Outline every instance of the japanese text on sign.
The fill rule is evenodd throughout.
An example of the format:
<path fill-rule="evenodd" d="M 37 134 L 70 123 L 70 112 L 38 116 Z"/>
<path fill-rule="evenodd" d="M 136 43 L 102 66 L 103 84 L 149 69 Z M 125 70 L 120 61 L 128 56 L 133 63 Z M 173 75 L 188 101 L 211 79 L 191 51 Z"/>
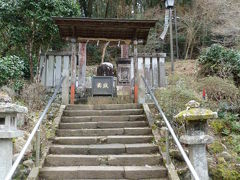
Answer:
<path fill-rule="evenodd" d="M 109 87 L 108 83 L 104 83 L 98 82 L 97 84 L 97 88 L 99 88 L 108 89 Z"/>

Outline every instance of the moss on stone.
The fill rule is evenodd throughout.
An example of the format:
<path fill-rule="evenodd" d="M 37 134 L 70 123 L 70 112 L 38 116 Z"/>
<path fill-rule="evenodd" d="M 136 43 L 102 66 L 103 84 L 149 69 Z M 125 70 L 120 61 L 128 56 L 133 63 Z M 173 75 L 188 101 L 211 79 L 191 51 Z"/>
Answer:
<path fill-rule="evenodd" d="M 217 116 L 216 112 L 212 112 L 211 110 L 199 108 L 190 108 L 192 109 L 188 109 L 181 112 L 174 117 L 177 121 L 184 121 L 182 120 L 189 121 L 194 121 L 205 120 L 210 119 L 218 117 Z"/>
<path fill-rule="evenodd" d="M 225 157 L 218 157 L 217 160 L 218 163 L 221 164 L 226 163 L 225 159 L 223 158 Z"/>
<path fill-rule="evenodd" d="M 229 164 L 224 162 L 217 165 L 218 166 L 213 166 L 209 168 L 209 172 L 210 176 L 213 180 L 218 180 L 222 179 L 227 180 L 239 180 L 240 178 L 240 172 L 239 172 L 235 169 L 234 164 Z"/>
<path fill-rule="evenodd" d="M 214 154 L 223 152 L 224 148 L 220 142 L 216 141 L 215 140 L 212 144 L 208 145 L 208 149 L 211 154 Z"/>
<path fill-rule="evenodd" d="M 165 137 L 161 137 L 158 142 L 158 145 L 162 148 L 160 149 L 164 152 L 166 152 L 166 138 Z"/>
<path fill-rule="evenodd" d="M 225 125 L 223 121 L 224 120 L 218 119 L 214 120 L 213 120 L 209 123 L 213 130 L 215 134 L 221 134 L 223 131 L 225 127 Z"/>

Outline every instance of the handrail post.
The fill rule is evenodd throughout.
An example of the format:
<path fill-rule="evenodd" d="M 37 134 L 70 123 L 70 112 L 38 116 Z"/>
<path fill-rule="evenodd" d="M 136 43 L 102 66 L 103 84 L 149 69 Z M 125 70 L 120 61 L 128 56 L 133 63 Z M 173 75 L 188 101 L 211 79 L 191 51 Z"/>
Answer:
<path fill-rule="evenodd" d="M 40 135 L 41 137 L 40 133 L 40 129 L 38 129 L 36 133 L 36 159 L 35 166 L 38 167 L 39 167 L 40 157 Z"/>
<path fill-rule="evenodd" d="M 170 163 L 169 149 L 169 131 L 166 127 L 165 135 L 166 141 L 166 162 L 168 166 Z"/>
<path fill-rule="evenodd" d="M 64 56 L 63 61 L 64 61 L 63 64 L 63 71 L 62 73 L 64 77 L 65 75 L 65 79 L 63 80 L 62 87 L 62 104 L 64 105 L 68 105 L 69 103 L 69 56 Z"/>

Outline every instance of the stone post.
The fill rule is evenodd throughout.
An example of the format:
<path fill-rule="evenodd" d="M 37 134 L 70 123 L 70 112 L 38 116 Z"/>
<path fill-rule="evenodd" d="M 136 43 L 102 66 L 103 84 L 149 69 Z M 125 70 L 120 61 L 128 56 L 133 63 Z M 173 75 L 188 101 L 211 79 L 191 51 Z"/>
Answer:
<path fill-rule="evenodd" d="M 20 113 L 27 113 L 27 108 L 25 107 L 19 106 L 15 104 L 7 103 L 0 102 L 0 179 L 4 179 L 8 172 L 12 166 L 13 148 L 13 146 L 12 139 L 23 135 L 22 131 L 18 130 L 17 127 L 17 114 Z"/>
<path fill-rule="evenodd" d="M 138 70 L 138 103 L 141 104 L 145 103 L 145 86 L 144 82 L 142 78 L 142 75 L 144 78 L 144 68 L 145 68 L 142 60 L 140 63 L 140 68 Z"/>
<path fill-rule="evenodd" d="M 70 103 L 73 104 L 74 104 L 75 97 L 75 93 L 76 79 L 76 38 L 72 38 L 71 40 L 72 46 L 71 64 L 71 94 Z"/>
<path fill-rule="evenodd" d="M 137 103 L 138 103 L 138 92 L 139 84 L 138 84 L 139 82 L 138 77 L 139 79 L 138 75 L 139 71 L 138 73 L 138 59 L 137 44 L 138 44 L 137 40 L 134 40 L 134 55 L 133 59 L 134 67 L 134 102 Z"/>
<path fill-rule="evenodd" d="M 116 87 L 117 91 L 117 95 L 120 96 L 127 96 L 131 97 L 132 93 L 131 84 L 131 61 L 129 58 L 129 44 L 124 44 L 122 45 L 121 46 L 121 56 L 116 63 L 117 63 L 117 85 Z"/>
<path fill-rule="evenodd" d="M 178 121 L 185 121 L 186 133 L 186 134 L 180 137 L 180 141 L 183 143 L 188 145 L 189 149 L 189 156 L 190 160 L 196 171 L 198 175 L 201 180 L 208 180 L 209 178 L 208 173 L 208 169 L 206 151 L 206 144 L 212 143 L 213 139 L 214 138 L 208 135 L 207 134 L 207 120 L 210 119 L 217 118 L 217 113 L 210 110 L 205 109 L 201 108 L 199 103 L 193 100 L 186 104 L 187 108 L 187 109 L 181 112 L 177 115 L 174 118 Z M 193 176 L 192 179 L 194 179 Z"/>
<path fill-rule="evenodd" d="M 85 88 L 85 83 L 86 79 L 85 81 L 86 75 L 86 55 L 87 57 L 86 51 L 87 47 L 87 43 L 79 43 L 79 49 L 78 53 L 79 61 L 79 78 L 78 76 L 79 87 L 84 90 Z"/>
<path fill-rule="evenodd" d="M 166 79 L 165 64 L 165 58 L 161 58 L 163 57 L 159 58 L 159 87 L 166 87 Z"/>
<path fill-rule="evenodd" d="M 66 77 L 65 78 L 63 81 L 62 86 L 62 104 L 64 105 L 68 105 L 69 103 L 69 56 L 64 56 L 63 61 L 63 70 L 62 75 Z"/>

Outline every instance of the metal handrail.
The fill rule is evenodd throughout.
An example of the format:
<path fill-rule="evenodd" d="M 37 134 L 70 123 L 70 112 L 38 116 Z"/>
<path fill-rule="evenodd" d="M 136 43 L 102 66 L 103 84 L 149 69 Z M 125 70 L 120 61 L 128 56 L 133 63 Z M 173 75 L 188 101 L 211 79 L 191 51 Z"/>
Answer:
<path fill-rule="evenodd" d="M 200 180 L 200 179 L 188 157 L 185 152 L 174 131 L 165 115 L 160 106 L 158 103 L 158 102 L 155 96 L 149 87 L 144 77 L 142 76 L 141 76 L 147 89 L 151 96 L 158 110 L 162 116 L 163 119 L 166 124 L 168 129 L 172 136 L 174 140 L 177 145 L 178 148 L 186 163 L 192 175 L 195 179 L 196 180 Z"/>
<path fill-rule="evenodd" d="M 5 178 L 5 180 L 11 180 L 12 177 L 15 171 L 22 159 L 28 147 L 33 139 L 33 138 L 35 134 L 38 130 L 43 120 L 43 119 L 48 111 L 52 103 L 56 97 L 57 93 L 58 93 L 62 83 L 65 78 L 65 77 L 66 76 L 62 77 L 58 85 L 57 85 L 53 95 L 52 96 L 40 117 L 37 123 L 31 133 L 26 143 L 18 156 L 10 170 Z"/>

